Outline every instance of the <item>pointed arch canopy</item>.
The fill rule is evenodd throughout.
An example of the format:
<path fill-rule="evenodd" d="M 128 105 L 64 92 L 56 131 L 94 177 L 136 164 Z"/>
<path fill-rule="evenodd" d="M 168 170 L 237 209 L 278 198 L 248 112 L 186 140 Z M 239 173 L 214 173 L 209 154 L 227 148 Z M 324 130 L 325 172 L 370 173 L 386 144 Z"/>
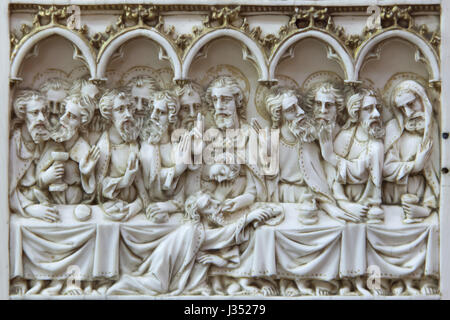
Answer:
<path fill-rule="evenodd" d="M 439 60 L 435 51 L 430 45 L 429 43 L 419 36 L 409 31 L 397 29 L 398 30 L 388 30 L 375 35 L 362 45 L 356 57 L 355 74 L 355 79 L 359 78 L 359 74 L 364 63 L 366 56 L 379 44 L 384 41 L 397 38 L 402 39 L 418 47 L 428 62 L 430 73 L 430 82 L 440 81 L 440 73 Z"/>
<path fill-rule="evenodd" d="M 106 69 L 110 58 L 119 47 L 126 42 L 135 38 L 140 37 L 147 38 L 155 42 L 163 48 L 167 54 L 171 62 L 174 73 L 174 80 L 181 79 L 181 62 L 175 49 L 171 43 L 162 35 L 156 31 L 146 28 L 139 27 L 133 30 L 127 30 L 116 35 L 113 39 L 108 42 L 98 58 L 97 73 L 97 77 L 100 79 L 105 79 Z"/>
<path fill-rule="evenodd" d="M 317 30 L 309 30 L 297 33 L 286 39 L 280 45 L 274 53 L 271 58 L 269 69 L 270 81 L 276 81 L 275 76 L 276 68 L 282 57 L 289 48 L 296 43 L 304 39 L 309 38 L 313 38 L 317 39 L 330 46 L 337 53 L 340 58 L 342 62 L 342 66 L 346 75 L 347 79 L 345 80 L 353 80 L 354 76 L 354 64 L 353 59 L 346 49 L 341 44 L 336 38 L 325 32 Z"/>
<path fill-rule="evenodd" d="M 19 76 L 20 68 L 28 52 L 40 41 L 54 35 L 58 35 L 66 39 L 76 46 L 81 52 L 86 62 L 92 79 L 96 77 L 96 66 L 94 54 L 86 40 L 78 33 L 62 26 L 49 26 L 51 27 L 42 29 L 33 34 L 16 49 L 13 53 L 13 58 L 10 69 L 10 79 L 19 81 L 23 80 Z"/>
<path fill-rule="evenodd" d="M 265 55 L 263 51 L 255 41 L 243 32 L 235 29 L 228 28 L 226 29 L 221 29 L 212 31 L 204 35 L 198 39 L 196 41 L 190 48 L 185 56 L 182 69 L 182 75 L 183 79 L 188 79 L 188 76 L 191 65 L 199 51 L 208 43 L 218 38 L 227 37 L 237 40 L 246 46 L 254 56 L 260 78 L 259 81 L 264 81 L 268 80 L 268 70 Z"/>

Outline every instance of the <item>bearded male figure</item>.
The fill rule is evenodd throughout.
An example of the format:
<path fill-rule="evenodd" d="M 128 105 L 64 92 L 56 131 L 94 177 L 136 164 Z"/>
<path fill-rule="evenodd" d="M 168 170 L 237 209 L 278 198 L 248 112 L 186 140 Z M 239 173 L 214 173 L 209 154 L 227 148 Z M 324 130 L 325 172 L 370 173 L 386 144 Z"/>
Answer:
<path fill-rule="evenodd" d="M 340 206 L 350 214 L 355 206 L 357 211 L 363 214 L 367 214 L 368 223 L 381 223 L 384 218 L 384 213 L 381 207 L 381 190 L 384 149 L 383 145 L 384 129 L 381 117 L 380 104 L 375 92 L 367 89 L 361 89 L 347 100 L 347 108 L 349 115 L 349 119 L 335 139 L 333 144 L 331 134 L 323 129 L 319 134 L 319 139 L 324 159 L 336 168 L 336 178 L 333 185 L 333 193 Z"/>
<path fill-rule="evenodd" d="M 97 181 L 99 182 L 98 193 L 98 199 L 108 217 L 113 220 L 126 221 L 140 212 L 143 208 L 143 189 L 139 164 L 139 147 L 137 141 L 139 132 L 136 125 L 135 112 L 135 107 L 130 94 L 126 89 L 114 89 L 106 92 L 102 97 L 100 101 L 100 111 L 103 117 L 112 122 L 110 129 L 102 134 L 97 145 L 100 150 L 100 158 L 97 164 L 96 173 Z"/>
<path fill-rule="evenodd" d="M 58 127 L 59 118 L 64 112 L 64 100 L 69 93 L 70 86 L 69 82 L 64 79 L 56 78 L 51 78 L 44 83 L 39 89 L 46 97 L 48 105 L 49 116 L 48 117 L 50 125 L 54 128 Z"/>
<path fill-rule="evenodd" d="M 318 222 L 317 211 L 322 209 L 333 217 L 348 220 L 352 218 L 337 207 L 329 189 L 324 171 L 320 159 L 320 151 L 314 142 L 314 130 L 312 122 L 307 118 L 305 113 L 299 104 L 297 92 L 290 89 L 281 89 L 268 96 L 266 104 L 267 112 L 271 115 L 272 123 L 272 129 L 280 129 L 279 164 L 278 174 L 272 177 L 266 176 L 266 182 L 271 196 L 270 200 L 274 202 L 297 203 L 300 221 L 304 224 L 313 224 Z M 297 290 L 289 280 L 281 280 L 281 291 L 294 295 L 299 293 L 306 294 L 313 294 L 306 280 L 296 280 Z M 318 294 L 329 294 L 337 284 L 320 280 L 314 280 L 313 284 Z"/>
<path fill-rule="evenodd" d="M 388 122 L 386 127 L 385 148 L 383 197 L 386 204 L 397 204 L 402 206 L 404 213 L 404 223 L 415 223 L 420 222 L 427 217 L 437 208 L 439 200 L 439 141 L 438 124 L 433 115 L 433 108 L 424 87 L 415 81 L 406 79 L 395 87 L 390 98 L 391 108 L 395 117 Z M 420 289 L 422 294 L 438 294 L 438 287 L 436 279 L 426 278 L 420 282 Z M 412 279 L 405 279 L 406 291 L 412 294 L 419 294 L 418 290 L 414 288 Z"/>
<path fill-rule="evenodd" d="M 62 162 L 64 166 L 64 176 L 61 180 L 65 186 L 65 190 L 50 191 L 55 202 L 59 204 L 79 204 L 83 202 L 89 203 L 93 200 L 96 183 L 94 173 L 94 169 L 100 155 L 99 150 L 97 146 L 90 147 L 89 143 L 81 136 L 81 132 L 85 132 L 92 118 L 95 106 L 85 99 L 79 94 L 73 94 L 64 99 L 65 111 L 60 120 L 60 124 L 58 129 L 52 133 L 52 137 L 58 144 L 48 150 L 45 156 L 51 159 L 53 152 L 58 152 L 67 153 L 68 159 Z"/>
<path fill-rule="evenodd" d="M 141 144 L 139 156 L 142 166 L 143 181 L 146 192 L 146 199 L 145 201 L 147 217 L 157 222 L 163 222 L 168 220 L 168 214 L 181 211 L 184 201 L 184 177 L 183 172 L 188 168 L 183 153 L 188 153 L 190 140 L 188 135 L 184 135 L 178 145 L 171 142 L 171 134 L 178 121 L 177 116 L 179 109 L 179 103 L 177 98 L 171 91 L 158 91 L 152 97 L 152 111 L 146 119 L 140 136 L 141 140 Z"/>
<path fill-rule="evenodd" d="M 55 222 L 59 219 L 57 209 L 50 205 L 50 197 L 45 187 L 41 188 L 41 186 L 61 178 L 64 173 L 64 168 L 58 164 L 53 164 L 44 170 L 41 159 L 42 155 L 48 148 L 48 141 L 50 137 L 50 126 L 47 116 L 47 102 L 45 97 L 40 92 L 32 90 L 23 90 L 18 93 L 14 105 L 14 111 L 18 120 L 17 127 L 13 129 L 10 141 L 10 157 L 9 166 L 10 179 L 9 188 L 10 206 L 12 211 L 26 217 L 31 217 L 50 222 Z"/>
<path fill-rule="evenodd" d="M 211 144 L 206 147 L 203 156 L 206 163 L 213 163 L 212 160 L 221 153 L 225 152 L 234 154 L 236 163 L 243 164 L 240 174 L 243 175 L 251 174 L 255 183 L 256 191 L 256 198 L 245 195 L 236 197 L 227 201 L 224 211 L 229 212 L 234 212 L 246 207 L 255 201 L 266 201 L 267 193 L 262 172 L 256 164 L 252 164 L 249 160 L 249 156 L 250 148 L 248 144 L 252 129 L 245 121 L 244 95 L 242 89 L 234 78 L 227 76 L 220 76 L 211 82 L 206 93 L 206 99 L 213 112 L 214 124 L 218 135 Z"/>
<path fill-rule="evenodd" d="M 135 116 L 138 129 L 140 131 L 144 122 L 145 118 L 151 111 L 152 96 L 158 89 L 158 84 L 152 77 L 148 76 L 136 76 L 129 81 L 127 85 L 128 90 L 131 94 L 133 101 L 136 107 L 136 111 Z"/>
<path fill-rule="evenodd" d="M 194 82 L 190 82 L 176 89 L 176 93 L 179 99 L 180 109 L 178 117 L 180 120 L 180 127 L 181 127 L 189 131 L 194 128 L 195 122 L 198 118 L 198 114 L 204 115 L 205 112 L 204 107 L 205 104 L 203 96 L 203 90 L 200 85 Z"/>
<path fill-rule="evenodd" d="M 14 102 L 14 111 L 17 118 L 13 121 L 13 129 L 10 140 L 9 169 L 9 202 L 11 211 L 24 217 L 38 219 L 52 223 L 59 220 L 58 210 L 52 204 L 51 198 L 45 186 L 62 178 L 64 171 L 62 164 L 53 164 L 46 166 L 41 156 L 49 150 L 50 125 L 47 117 L 48 113 L 46 97 L 38 91 L 32 90 L 23 90 L 18 93 Z M 32 287 L 27 291 L 27 284 L 25 279 L 15 278 L 11 284 L 12 290 L 18 294 L 35 294 L 42 290 L 44 282 L 37 280 L 31 282 Z"/>

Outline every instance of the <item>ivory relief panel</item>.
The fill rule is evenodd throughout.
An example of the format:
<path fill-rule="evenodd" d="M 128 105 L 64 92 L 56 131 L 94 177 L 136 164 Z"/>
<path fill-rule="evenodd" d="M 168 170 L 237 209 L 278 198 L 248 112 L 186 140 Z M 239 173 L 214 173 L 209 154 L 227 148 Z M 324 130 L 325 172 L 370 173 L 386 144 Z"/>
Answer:
<path fill-rule="evenodd" d="M 439 228 L 441 175 L 440 148 L 440 6 L 432 5 L 366 7 L 252 6 L 116 5 L 46 6 L 12 4 L 10 8 L 11 35 L 9 173 L 10 239 L 10 296 L 16 296 L 173 296 L 428 296 L 439 295 Z"/>

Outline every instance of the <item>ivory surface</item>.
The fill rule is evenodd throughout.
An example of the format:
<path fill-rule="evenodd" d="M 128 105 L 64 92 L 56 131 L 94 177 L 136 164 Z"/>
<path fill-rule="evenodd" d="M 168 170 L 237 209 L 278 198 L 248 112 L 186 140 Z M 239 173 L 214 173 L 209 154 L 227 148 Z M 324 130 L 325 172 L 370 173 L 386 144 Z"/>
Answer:
<path fill-rule="evenodd" d="M 448 116 L 444 107 L 448 98 L 448 33 L 444 32 L 450 12 L 445 2 L 412 1 L 359 1 L 258 1 L 215 3 L 179 1 L 132 4 L 103 1 L 13 1 L 0 7 L 6 31 L 0 34 L 4 69 L 9 71 L 2 87 L 4 105 L 10 106 L 3 122 L 1 170 L 3 207 L 0 225 L 2 235 L 0 297 L 6 299 L 81 297 L 106 300 L 129 297 L 201 298 L 233 297 L 338 298 L 449 298 L 448 261 L 447 170 Z"/>

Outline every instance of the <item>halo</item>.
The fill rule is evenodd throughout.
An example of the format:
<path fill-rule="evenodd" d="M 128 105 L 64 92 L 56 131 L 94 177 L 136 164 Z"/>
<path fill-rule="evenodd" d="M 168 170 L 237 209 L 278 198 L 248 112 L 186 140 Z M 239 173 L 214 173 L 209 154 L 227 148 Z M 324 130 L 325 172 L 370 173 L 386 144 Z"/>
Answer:
<path fill-rule="evenodd" d="M 117 87 L 119 82 L 120 77 L 117 71 L 113 69 L 106 70 L 105 77 L 109 80 L 105 82 L 104 86 L 109 89 L 111 89 Z"/>
<path fill-rule="evenodd" d="M 341 87 L 343 87 L 344 82 L 342 78 L 337 74 L 335 72 L 327 71 L 319 71 L 314 73 L 307 77 L 305 81 L 303 83 L 302 88 L 303 92 L 307 92 L 311 89 L 319 85 L 324 82 L 331 82 L 335 83 Z"/>
<path fill-rule="evenodd" d="M 276 79 L 278 79 L 278 84 L 272 88 L 268 88 L 267 86 L 260 84 L 256 87 L 254 102 L 256 109 L 259 115 L 264 119 L 271 122 L 271 115 L 267 112 L 266 107 L 266 99 L 268 95 L 274 90 L 281 87 L 291 88 L 298 91 L 300 89 L 298 83 L 293 79 L 287 76 L 283 75 L 276 75 Z"/>
<path fill-rule="evenodd" d="M 146 66 L 135 66 L 130 69 L 124 73 L 119 81 L 119 86 L 125 86 L 134 78 L 140 76 L 148 76 L 154 79 L 162 89 L 170 89 L 172 86 L 173 72 L 171 68 L 166 68 L 156 69 Z"/>
<path fill-rule="evenodd" d="M 390 99 L 392 92 L 397 85 L 403 81 L 408 80 L 413 80 L 417 82 L 423 86 L 428 96 L 431 97 L 428 88 L 428 83 L 426 79 L 419 75 L 415 73 L 409 72 L 400 72 L 402 73 L 397 73 L 392 76 L 386 83 L 383 89 L 383 98 L 389 107 L 391 107 L 390 104 Z"/>
<path fill-rule="evenodd" d="M 88 79 L 90 78 L 90 74 L 89 69 L 85 66 L 81 66 L 74 69 L 70 72 L 68 76 L 68 80 L 71 82 L 73 82 L 79 79 Z"/>
<path fill-rule="evenodd" d="M 55 79 L 53 78 L 61 79 L 66 81 L 69 77 L 67 73 L 62 70 L 58 69 L 51 68 L 37 74 L 33 77 L 32 84 L 32 88 L 38 90 L 39 90 L 44 83 L 50 79 Z"/>
<path fill-rule="evenodd" d="M 205 90 L 209 84 L 215 79 L 219 76 L 231 76 L 236 79 L 238 83 L 243 90 L 245 102 L 246 100 L 247 102 L 250 95 L 250 85 L 249 81 L 241 71 L 237 68 L 231 65 L 225 64 L 219 64 L 221 65 L 214 66 L 207 70 L 204 76 L 198 82 Z"/>

